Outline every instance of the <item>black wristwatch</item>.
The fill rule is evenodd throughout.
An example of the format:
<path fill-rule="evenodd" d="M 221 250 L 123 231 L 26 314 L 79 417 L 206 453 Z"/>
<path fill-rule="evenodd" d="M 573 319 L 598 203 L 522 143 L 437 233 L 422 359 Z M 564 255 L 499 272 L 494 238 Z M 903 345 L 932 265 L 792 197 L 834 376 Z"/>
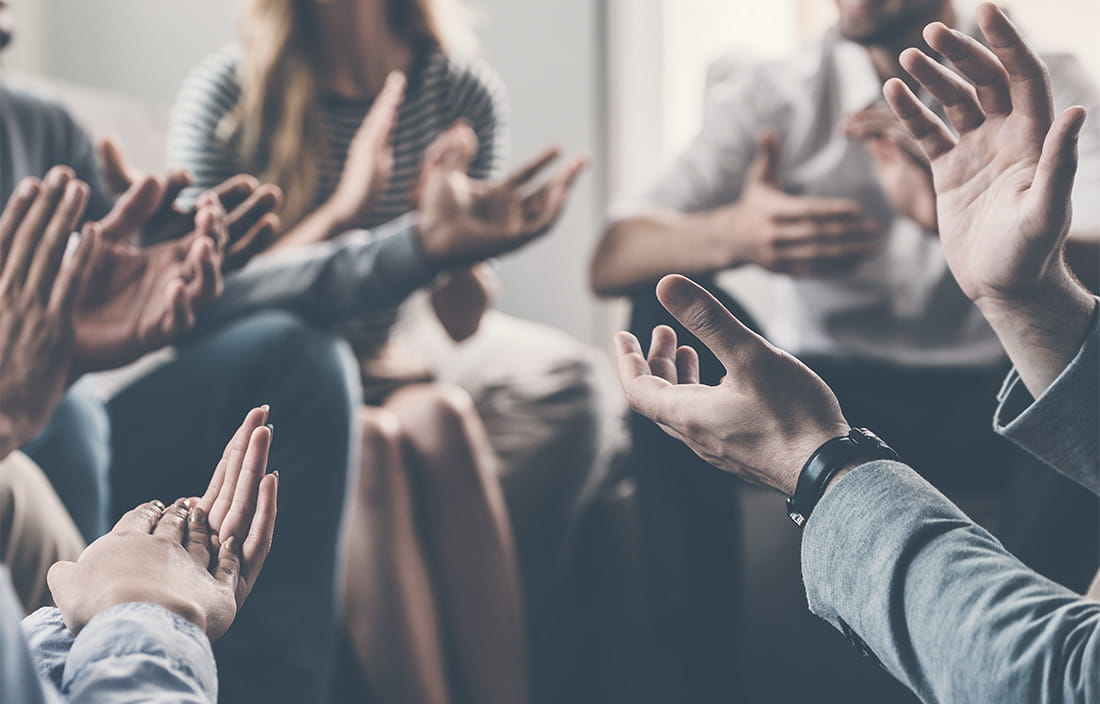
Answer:
<path fill-rule="evenodd" d="M 823 494 L 828 483 L 839 470 L 853 464 L 881 459 L 898 460 L 899 454 L 868 429 L 854 428 L 846 435 L 833 438 L 821 445 L 803 466 L 793 495 L 787 499 L 787 511 L 790 518 L 799 528 L 803 526 Z"/>

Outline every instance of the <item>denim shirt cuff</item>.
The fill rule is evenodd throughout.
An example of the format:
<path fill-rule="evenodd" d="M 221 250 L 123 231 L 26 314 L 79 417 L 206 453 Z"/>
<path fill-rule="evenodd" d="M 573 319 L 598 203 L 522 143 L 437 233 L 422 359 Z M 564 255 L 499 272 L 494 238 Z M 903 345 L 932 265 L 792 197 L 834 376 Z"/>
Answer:
<path fill-rule="evenodd" d="M 75 639 L 69 655 L 62 692 L 67 693 L 82 685 L 81 678 L 95 678 L 100 668 L 109 668 L 114 675 L 123 676 L 129 671 L 140 671 L 145 685 L 151 688 L 163 685 L 165 690 L 201 694 L 211 702 L 217 700 L 217 672 L 210 642 L 205 633 L 195 625 L 158 605 L 147 603 L 129 603 L 115 606 L 94 617 Z"/>
<path fill-rule="evenodd" d="M 73 634 L 68 630 L 58 609 L 54 607 L 42 607 L 23 619 L 21 626 L 35 665 L 41 675 L 59 689 L 62 687 L 63 673 L 74 639 Z"/>

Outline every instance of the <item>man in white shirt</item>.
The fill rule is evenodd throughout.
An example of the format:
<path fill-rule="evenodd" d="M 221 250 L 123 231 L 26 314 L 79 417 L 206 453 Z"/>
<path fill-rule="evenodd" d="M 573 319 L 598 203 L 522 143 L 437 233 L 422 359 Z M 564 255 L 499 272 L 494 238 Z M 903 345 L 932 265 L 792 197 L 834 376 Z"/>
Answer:
<path fill-rule="evenodd" d="M 795 352 L 836 390 L 853 423 L 870 423 L 920 471 L 996 529 L 997 510 L 988 510 L 990 496 L 1004 496 L 1010 481 L 1023 481 L 1028 498 L 1003 526 L 1006 545 L 1045 574 L 1082 590 L 1095 566 L 1095 501 L 1066 482 L 1036 472 L 981 419 L 990 417 L 1005 358 L 995 335 L 950 276 L 939 245 L 930 170 L 882 102 L 882 84 L 892 76 L 904 76 L 897 59 L 904 47 L 925 47 L 920 29 L 937 19 L 967 34 L 978 35 L 972 4 L 947 0 L 836 0 L 839 22 L 820 40 L 787 59 L 749 67 L 714 90 L 701 132 L 643 198 L 614 206 L 592 263 L 592 286 L 601 295 L 635 295 L 635 332 L 669 320 L 644 291 L 665 273 L 680 273 L 706 280 L 747 264 L 777 273 L 789 295 L 778 302 L 783 321 L 762 320 L 763 328 L 779 345 Z M 1069 255 L 1079 274 L 1093 271 L 1100 225 L 1100 120 L 1092 119 L 1082 132 Z M 1056 111 L 1078 103 L 1100 116 L 1100 91 L 1077 59 L 1066 53 L 1044 52 L 1052 81 Z M 639 463 L 680 467 L 695 460 L 636 418 L 632 421 Z M 677 525 L 649 529 L 650 533 L 675 534 L 697 554 L 699 544 L 715 540 L 692 527 L 703 521 L 693 511 L 668 509 Z M 694 477 L 681 471 L 661 486 L 698 481 L 703 501 L 714 503 L 714 475 Z M 716 361 L 703 359 L 703 371 L 720 375 Z M 1015 480 L 1007 468 L 1022 464 Z M 652 506 L 669 500 L 656 495 Z"/>

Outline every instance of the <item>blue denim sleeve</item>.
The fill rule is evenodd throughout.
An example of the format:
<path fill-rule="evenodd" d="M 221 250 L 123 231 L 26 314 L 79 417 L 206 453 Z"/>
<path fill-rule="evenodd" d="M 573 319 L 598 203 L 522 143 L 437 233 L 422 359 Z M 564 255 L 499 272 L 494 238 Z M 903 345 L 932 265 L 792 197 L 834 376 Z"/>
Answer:
<path fill-rule="evenodd" d="M 44 607 L 27 616 L 22 623 L 23 633 L 31 652 L 32 659 L 39 674 L 56 688 L 61 689 L 65 666 L 74 638 L 72 634 L 66 627 L 59 610 L 52 607 Z"/>
<path fill-rule="evenodd" d="M 1010 372 L 998 397 L 999 404 L 993 422 L 995 431 L 1095 494 L 1100 495 L 1100 326 L 1100 305 L 1094 312 L 1090 328 L 1077 354 L 1064 371 L 1038 399 L 1033 399 L 1015 369 Z"/>
<path fill-rule="evenodd" d="M 131 603 L 113 607 L 95 617 L 74 640 L 65 666 L 61 692 L 67 702 L 94 702 L 101 704 L 140 702 L 185 704 L 212 703 L 217 701 L 217 679 L 215 662 L 209 641 L 203 631 L 191 623 L 156 605 L 144 603 Z"/>

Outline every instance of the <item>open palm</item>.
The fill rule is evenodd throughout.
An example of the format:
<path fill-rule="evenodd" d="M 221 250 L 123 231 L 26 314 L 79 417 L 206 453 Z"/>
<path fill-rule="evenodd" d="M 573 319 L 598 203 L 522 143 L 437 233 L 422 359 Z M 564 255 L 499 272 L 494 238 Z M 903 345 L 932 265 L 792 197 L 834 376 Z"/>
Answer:
<path fill-rule="evenodd" d="M 1044 280 L 1061 262 L 1061 246 L 1070 224 L 1070 200 L 1076 163 L 1075 141 L 1085 118 L 1082 108 L 1071 108 L 1053 122 L 1050 88 L 1045 66 L 1006 16 L 992 4 L 980 7 L 977 20 L 992 49 L 937 22 L 924 30 L 929 46 L 953 62 L 970 83 L 915 48 L 902 53 L 901 65 L 944 106 L 946 114 L 957 130 L 958 137 L 898 79 L 891 79 L 884 88 L 888 102 L 923 148 L 931 162 L 936 191 L 940 235 L 945 257 L 962 289 L 972 300 L 1015 298 Z"/>
<path fill-rule="evenodd" d="M 427 152 L 420 190 L 420 228 L 426 254 L 453 263 L 472 263 L 512 251 L 546 233 L 557 220 L 566 203 L 573 184 L 588 162 L 584 156 L 573 156 L 553 175 L 541 183 L 532 184 L 562 152 L 556 148 L 549 148 L 501 181 L 483 181 L 471 179 L 467 174 L 477 150 L 476 136 L 468 125 L 460 123 L 440 136 Z"/>
<path fill-rule="evenodd" d="M 194 218 L 195 230 L 185 238 L 145 247 L 99 237 L 81 293 L 75 319 L 76 355 L 81 371 L 93 371 L 118 367 L 173 342 L 194 324 L 194 309 L 215 300 L 220 288 L 221 244 L 224 240 L 225 214 L 216 198 L 210 197 L 202 201 Z"/>

